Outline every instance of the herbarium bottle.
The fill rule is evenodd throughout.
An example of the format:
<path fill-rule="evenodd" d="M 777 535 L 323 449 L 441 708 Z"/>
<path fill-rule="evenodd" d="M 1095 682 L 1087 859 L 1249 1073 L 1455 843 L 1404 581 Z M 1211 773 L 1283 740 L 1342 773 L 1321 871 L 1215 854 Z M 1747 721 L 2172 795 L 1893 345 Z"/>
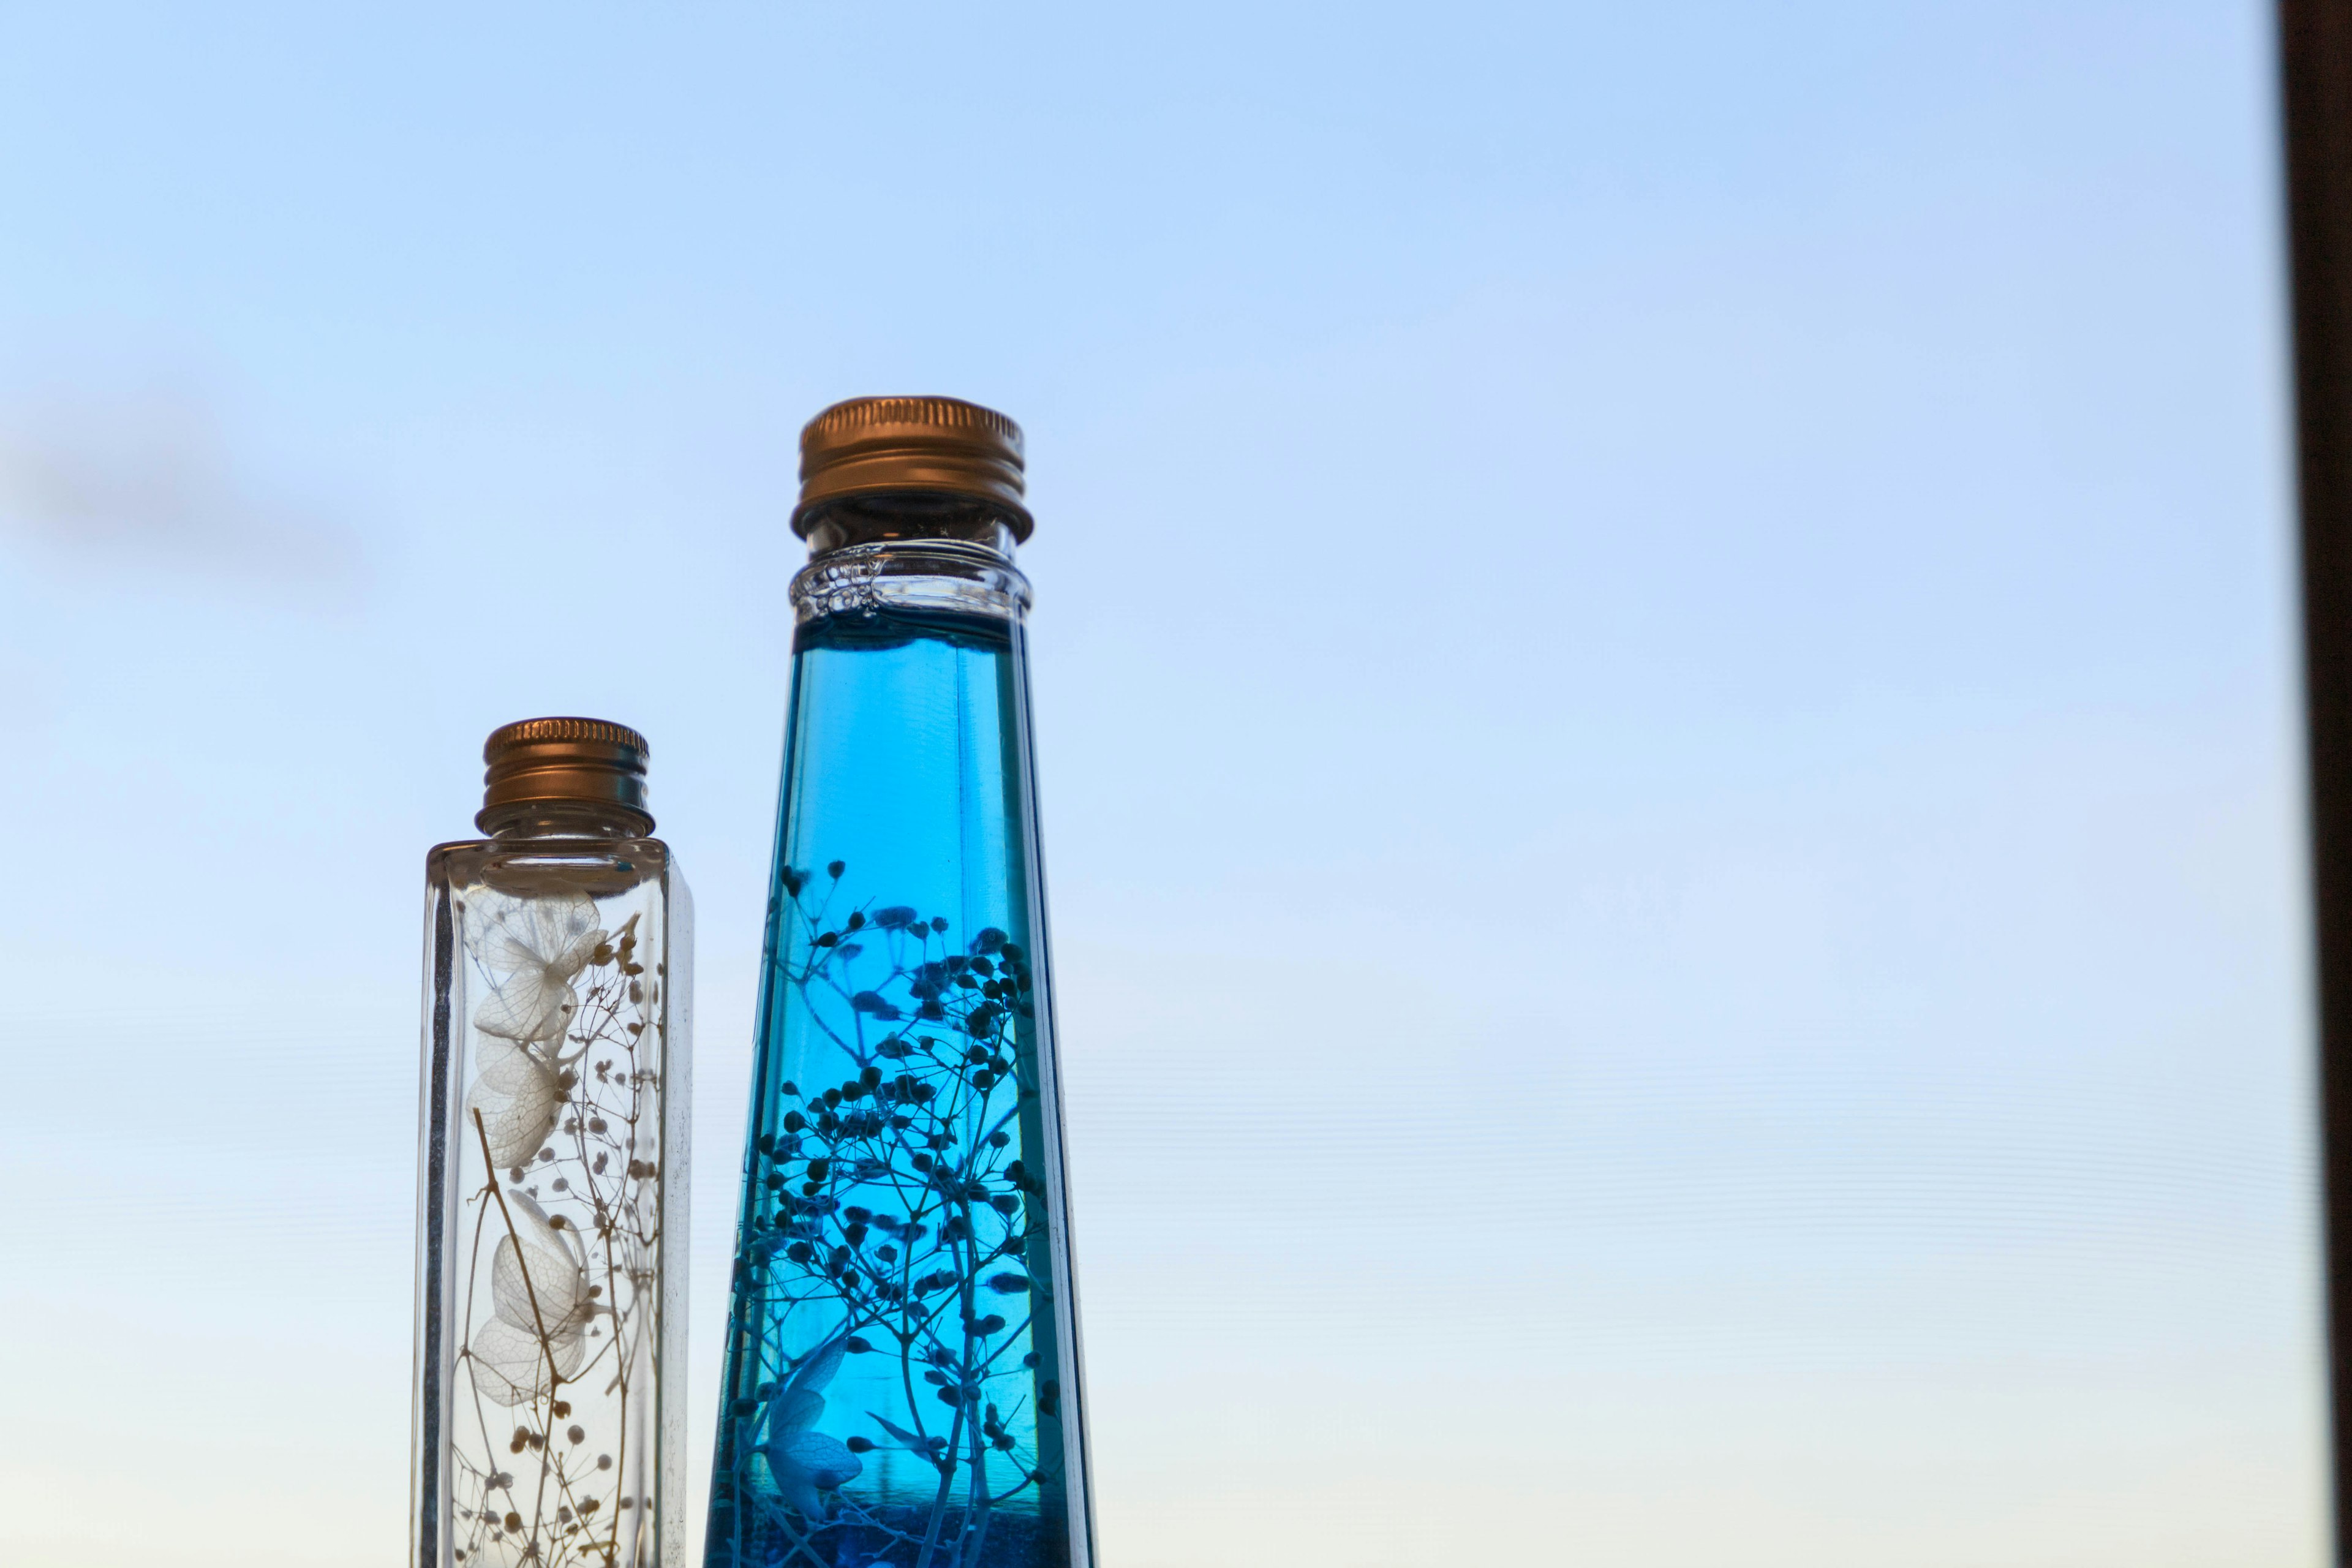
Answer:
<path fill-rule="evenodd" d="M 415 1568 L 684 1568 L 684 1435 L 691 939 L 691 898 L 645 805 L 646 741 L 633 730 L 597 720 L 548 717 L 506 726 L 488 737 L 481 839 L 440 845 L 427 855 L 412 1563 Z"/>
<path fill-rule="evenodd" d="M 1031 594 L 1011 554 L 1030 533 L 1020 430 L 1002 415 L 950 398 L 867 398 L 830 407 L 803 431 L 802 496 L 793 521 L 813 558 L 793 583 L 793 670 L 705 1561 L 708 1568 L 1089 1568 L 1094 1563 L 1059 1093 L 1033 769 L 1024 619 Z"/>

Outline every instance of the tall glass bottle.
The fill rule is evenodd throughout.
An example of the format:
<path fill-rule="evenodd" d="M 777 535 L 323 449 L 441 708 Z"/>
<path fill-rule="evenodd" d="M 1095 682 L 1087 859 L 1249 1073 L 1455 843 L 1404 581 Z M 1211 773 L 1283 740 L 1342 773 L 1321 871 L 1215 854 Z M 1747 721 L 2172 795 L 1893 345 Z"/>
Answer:
<path fill-rule="evenodd" d="M 417 1568 L 684 1568 L 684 1405 L 692 934 L 690 895 L 644 805 L 645 741 L 632 730 L 598 721 L 553 717 L 509 725 L 489 736 L 483 839 L 440 845 L 428 854 L 412 1563 Z"/>
<path fill-rule="evenodd" d="M 998 414 L 948 398 L 863 399 L 827 409 L 803 432 L 803 499 L 793 519 L 813 556 L 793 584 L 793 675 L 706 1556 L 707 1568 L 1089 1568 L 1093 1560 L 1057 1076 L 1031 750 L 1024 621 L 1030 593 L 1011 552 L 1028 533 L 1019 428 Z"/>

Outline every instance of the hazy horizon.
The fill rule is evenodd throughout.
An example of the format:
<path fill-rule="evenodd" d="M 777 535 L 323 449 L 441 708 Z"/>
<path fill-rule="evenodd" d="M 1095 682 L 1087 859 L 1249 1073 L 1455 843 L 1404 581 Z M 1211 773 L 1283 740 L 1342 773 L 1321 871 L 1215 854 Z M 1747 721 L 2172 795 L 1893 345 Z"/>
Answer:
<path fill-rule="evenodd" d="M 484 733 L 530 713 L 593 712 L 650 735 L 653 803 L 699 909 L 694 1437 L 705 1466 L 786 680 L 796 429 L 839 396 L 940 391 L 1004 409 L 1029 433 L 1037 724 L 1104 1558 L 1109 1568 L 1412 1568 L 1580 1563 L 1637 1568 L 2316 1568 L 2327 1553 L 2276 160 L 2267 9 L 2228 4 L 1309 6 L 1115 14 L 1066 5 L 177 9 L 99 4 L 0 15 L 0 637 L 18 878 L 0 932 L 24 979 L 1 1115 L 1 1557 L 26 1568 L 393 1564 L 404 1542 L 421 857 L 471 828 Z"/>

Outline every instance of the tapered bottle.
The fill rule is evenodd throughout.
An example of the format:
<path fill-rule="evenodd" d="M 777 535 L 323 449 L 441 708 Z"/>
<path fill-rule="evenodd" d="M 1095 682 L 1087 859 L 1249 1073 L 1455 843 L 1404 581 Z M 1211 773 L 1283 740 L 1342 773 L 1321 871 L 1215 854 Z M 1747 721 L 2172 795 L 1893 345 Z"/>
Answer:
<path fill-rule="evenodd" d="M 634 731 L 598 721 L 553 717 L 507 726 L 489 737 L 482 839 L 444 844 L 428 853 L 412 1563 L 417 1568 L 683 1568 L 687 1552 L 684 1409 L 691 976 L 691 898 L 644 804 L 645 742 Z"/>
<path fill-rule="evenodd" d="M 875 398 L 828 408 L 803 432 L 803 498 L 793 520 L 813 557 L 795 581 L 793 680 L 706 1552 L 706 1568 L 1089 1568 L 1093 1561 L 1062 1125 L 1031 746 L 1024 618 L 1031 596 L 1011 552 L 1029 533 L 1019 429 L 1000 415 L 948 398 Z"/>

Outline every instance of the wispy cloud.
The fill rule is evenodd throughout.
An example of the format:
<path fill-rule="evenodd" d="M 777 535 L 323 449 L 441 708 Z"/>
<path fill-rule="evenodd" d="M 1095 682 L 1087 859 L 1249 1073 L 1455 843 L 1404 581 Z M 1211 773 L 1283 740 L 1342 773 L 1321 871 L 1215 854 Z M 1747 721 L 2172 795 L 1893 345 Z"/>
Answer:
<path fill-rule="evenodd" d="M 194 398 L 152 396 L 100 401 L 83 399 L 0 406 L 0 533 L 103 569 L 184 571 L 342 600 L 356 595 L 363 582 L 363 563 L 355 536 L 320 510 L 286 499 L 240 463 L 208 410 Z"/>

